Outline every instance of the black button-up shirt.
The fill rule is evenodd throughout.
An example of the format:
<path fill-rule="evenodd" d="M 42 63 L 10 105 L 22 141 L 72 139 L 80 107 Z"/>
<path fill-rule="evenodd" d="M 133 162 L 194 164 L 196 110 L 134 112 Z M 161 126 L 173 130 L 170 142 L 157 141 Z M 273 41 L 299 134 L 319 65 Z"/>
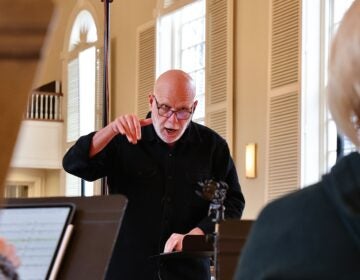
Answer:
<path fill-rule="evenodd" d="M 89 158 L 90 144 L 94 133 L 81 137 L 72 148 L 68 151 L 63 160 L 64 169 L 70 173 L 90 181 L 107 176 L 107 180 L 110 194 L 125 194 L 128 199 L 128 204 L 119 235 L 117 247 L 114 257 L 119 260 L 118 269 L 120 279 L 156 279 L 157 269 L 149 260 L 149 256 L 158 254 L 163 251 L 165 243 L 172 233 L 179 233 L 184 234 L 196 227 L 200 228 L 206 233 L 211 233 L 213 229 L 213 223 L 208 215 L 209 203 L 195 193 L 199 182 L 210 179 L 225 181 L 229 186 L 224 204 L 225 208 L 225 217 L 240 218 L 244 207 L 244 198 L 241 192 L 235 167 L 225 140 L 213 131 L 207 127 L 191 122 L 184 134 L 172 148 L 158 137 L 152 125 L 142 127 L 142 138 L 136 145 L 129 143 L 125 136 L 117 135 L 112 140 L 104 149 L 93 157 Z M 178 262 L 182 268 L 176 273 L 183 274 L 176 279 L 208 279 L 207 273 L 203 274 L 199 265 L 186 267 L 186 262 Z M 185 276 L 189 272 L 192 277 Z M 199 267 L 198 273 L 195 267 Z"/>

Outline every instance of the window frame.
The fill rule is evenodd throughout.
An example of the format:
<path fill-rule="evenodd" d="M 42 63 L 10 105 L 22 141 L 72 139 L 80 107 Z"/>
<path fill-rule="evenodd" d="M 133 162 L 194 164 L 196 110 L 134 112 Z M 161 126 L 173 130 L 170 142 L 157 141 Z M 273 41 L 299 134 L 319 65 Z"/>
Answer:
<path fill-rule="evenodd" d="M 334 22 L 334 2 L 344 0 L 321 0 L 319 1 L 303 0 L 302 5 L 303 5 L 302 50 L 302 119 L 301 128 L 302 134 L 301 159 L 301 186 L 304 187 L 312 184 L 320 179 L 322 175 L 328 172 L 336 161 L 337 133 L 335 125 L 328 108 L 326 91 L 328 59 L 331 42 L 331 38 L 338 22 Z M 314 17 L 319 20 L 314 22 Z"/>
<path fill-rule="evenodd" d="M 102 112 L 98 111 L 97 97 L 98 79 L 96 71 L 97 71 L 98 53 L 102 46 L 102 42 L 99 35 L 99 24 L 97 23 L 95 15 L 90 11 L 92 9 L 82 8 L 75 14 L 68 31 L 68 44 L 65 45 L 64 50 L 65 55 L 63 61 L 64 77 L 68 76 L 68 67 L 70 63 L 76 59 L 80 61 L 81 53 L 85 52 L 91 48 L 94 48 L 94 71 L 95 75 L 94 88 L 95 95 L 94 100 L 95 104 L 93 109 L 94 115 L 94 129 L 98 129 L 97 125 L 98 117 L 102 118 Z M 99 179 L 95 182 L 87 182 L 67 173 L 65 175 L 65 196 L 91 196 L 100 193 L 101 184 Z M 85 12 L 90 16 L 90 22 L 88 26 L 95 29 L 88 32 L 92 32 L 91 38 L 85 37 L 85 41 L 81 39 L 81 30 L 84 26 L 77 23 L 78 17 Z M 68 123 L 66 123 L 66 132 L 64 136 L 65 150 L 68 150 L 75 142 L 78 137 L 75 137 L 76 139 L 72 139 L 68 142 Z M 66 115 L 66 122 L 69 122 L 68 113 L 68 94 L 65 93 L 66 96 L 64 104 Z M 78 42 L 73 38 L 77 37 L 73 35 L 75 28 L 79 34 L 80 41 Z M 70 181 L 78 185 L 70 190 L 68 185 Z M 69 79 L 65 78 L 64 81 L 64 87 L 67 91 Z M 85 133 L 81 128 L 79 123 L 79 136 Z M 79 96 L 77 97 L 80 101 L 80 91 L 78 91 Z M 80 118 L 80 111 L 79 114 L 79 121 L 81 121 Z M 80 73 L 77 78 L 80 79 Z M 79 70 L 80 66 L 78 66 Z"/>
<path fill-rule="evenodd" d="M 199 72 L 203 70 L 203 83 L 205 83 L 206 61 L 205 55 L 206 49 L 206 0 L 194 0 L 192 1 L 184 1 L 182 6 L 178 4 L 176 9 L 170 9 L 171 12 L 161 14 L 157 17 L 156 28 L 157 32 L 156 47 L 156 78 L 163 72 L 169 69 L 183 69 L 183 62 L 181 58 L 182 54 L 185 49 L 182 49 L 182 38 L 180 34 L 183 27 L 190 22 L 204 18 L 203 19 L 204 23 L 203 32 L 204 40 L 197 44 L 195 44 L 191 47 L 201 44 L 203 45 L 203 67 L 187 73 L 193 77 L 196 84 L 198 80 L 195 75 Z M 193 119 L 193 121 L 203 124 L 205 123 L 205 100 L 206 96 L 205 91 L 205 84 L 203 84 L 203 87 L 196 85 L 196 95 L 195 99 L 199 100 Z M 196 4 L 197 2 L 204 6 L 204 12 L 203 16 L 198 16 L 186 22 L 181 22 L 179 13 L 181 13 L 191 5 Z M 170 45 L 164 44 L 162 40 L 163 33 L 163 29 L 161 28 L 162 20 L 166 20 L 171 27 L 167 29 L 170 39 Z M 167 52 L 170 57 L 164 64 L 164 51 L 163 47 L 166 45 L 168 46 Z M 200 89 L 204 90 L 199 94 Z"/>

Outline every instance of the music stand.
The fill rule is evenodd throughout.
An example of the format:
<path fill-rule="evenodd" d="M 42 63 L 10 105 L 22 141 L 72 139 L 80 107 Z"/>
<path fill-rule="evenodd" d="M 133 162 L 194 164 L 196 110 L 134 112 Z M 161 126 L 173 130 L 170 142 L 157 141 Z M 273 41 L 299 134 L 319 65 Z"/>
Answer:
<path fill-rule="evenodd" d="M 60 268 L 58 275 L 57 280 L 68 279 L 83 279 L 92 280 L 105 279 L 107 271 L 118 235 L 123 217 L 127 204 L 127 199 L 122 195 L 111 195 L 109 196 L 79 197 L 58 197 L 38 198 L 16 199 L 7 199 L 5 202 L 9 204 L 14 204 L 65 203 L 72 203 L 76 205 L 76 211 L 74 217 L 74 228 L 62 262 Z"/>

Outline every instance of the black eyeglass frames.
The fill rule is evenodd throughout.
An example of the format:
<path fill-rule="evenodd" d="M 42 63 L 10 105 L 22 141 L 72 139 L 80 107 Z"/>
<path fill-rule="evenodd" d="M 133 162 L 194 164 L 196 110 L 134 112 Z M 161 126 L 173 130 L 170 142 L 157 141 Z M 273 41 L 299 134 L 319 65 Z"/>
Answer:
<path fill-rule="evenodd" d="M 153 96 L 155 100 L 159 115 L 164 117 L 169 118 L 175 113 L 177 119 L 180 120 L 187 120 L 192 115 L 193 111 L 193 106 L 189 109 L 191 110 L 186 109 L 174 110 L 170 107 L 164 104 L 160 105 L 159 104 L 154 94 Z"/>

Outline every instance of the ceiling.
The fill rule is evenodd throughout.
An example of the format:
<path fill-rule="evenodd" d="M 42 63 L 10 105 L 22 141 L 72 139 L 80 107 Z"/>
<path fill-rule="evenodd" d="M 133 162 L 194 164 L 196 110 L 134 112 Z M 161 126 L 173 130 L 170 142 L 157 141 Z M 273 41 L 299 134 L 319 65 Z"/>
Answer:
<path fill-rule="evenodd" d="M 52 14 L 53 6 L 52 0 L 0 0 L 0 60 L 5 60 L 12 59 L 21 60 L 38 59 L 40 55 L 40 50 L 43 43 L 47 28 Z"/>

